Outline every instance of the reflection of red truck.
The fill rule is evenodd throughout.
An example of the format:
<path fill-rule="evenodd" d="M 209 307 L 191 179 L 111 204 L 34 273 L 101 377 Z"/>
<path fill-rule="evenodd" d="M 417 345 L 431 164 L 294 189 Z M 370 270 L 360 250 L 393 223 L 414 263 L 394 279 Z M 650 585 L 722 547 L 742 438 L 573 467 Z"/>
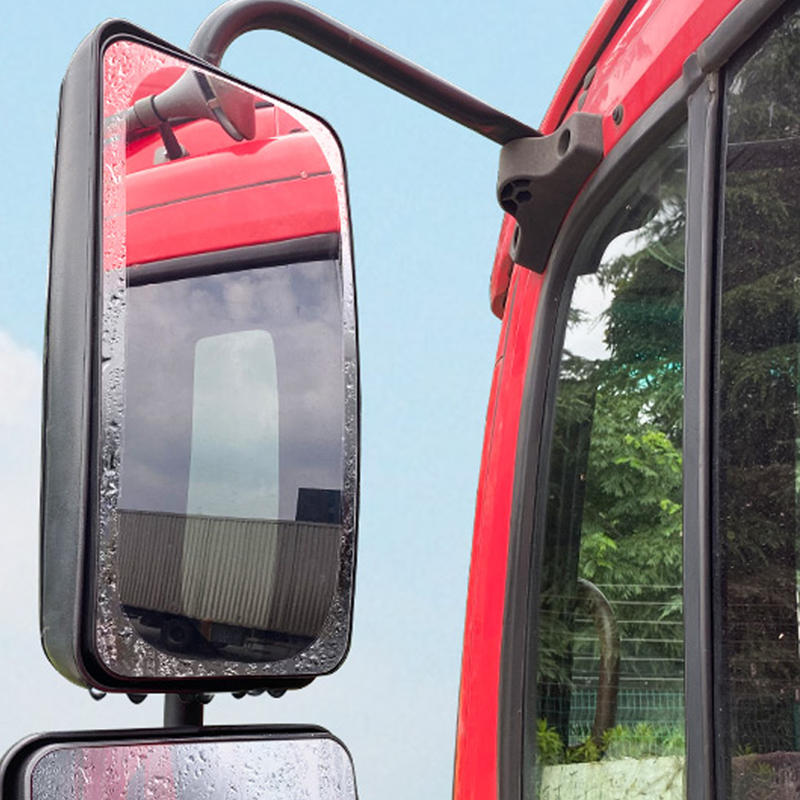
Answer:
<path fill-rule="evenodd" d="M 170 746 L 155 747 L 143 744 L 134 746 L 87 747 L 57 751 L 44 758 L 55 759 L 53 773 L 64 781 L 70 774 L 74 775 L 74 800 L 106 800 L 110 798 L 124 798 L 128 800 L 177 800 L 179 795 L 176 791 L 177 776 L 189 772 L 184 765 L 174 763 Z M 47 774 L 48 770 L 43 764 L 39 766 L 39 774 Z M 73 761 L 71 769 L 64 763 L 65 758 Z"/>
<path fill-rule="evenodd" d="M 128 264 L 133 266 L 153 261 L 338 232 L 340 211 L 330 167 L 313 136 L 284 110 L 262 102 L 255 108 L 256 130 L 252 142 L 236 143 L 214 120 L 198 120 L 176 127 L 176 136 L 189 155 L 154 169 L 157 151 L 164 149 L 161 137 L 151 132 L 133 140 L 128 147 L 127 212 Z M 240 156 L 260 153 L 259 162 Z M 149 84 L 144 91 L 154 91 Z"/>

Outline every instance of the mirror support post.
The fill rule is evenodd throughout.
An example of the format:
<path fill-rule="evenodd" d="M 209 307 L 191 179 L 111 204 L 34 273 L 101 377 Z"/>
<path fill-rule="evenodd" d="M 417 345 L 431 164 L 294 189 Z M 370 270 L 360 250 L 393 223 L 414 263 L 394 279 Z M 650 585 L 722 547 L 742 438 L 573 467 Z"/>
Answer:
<path fill-rule="evenodd" d="M 189 46 L 188 51 L 218 67 L 228 46 L 243 33 L 258 29 L 281 31 L 342 62 L 373 79 L 499 144 L 504 144 L 515 139 L 541 136 L 539 131 L 509 116 L 317 10 L 297 0 L 229 0 L 210 14 L 197 30 Z"/>
<path fill-rule="evenodd" d="M 203 704 L 197 695 L 183 695 L 175 693 L 167 693 L 164 699 L 164 727 L 203 727 Z"/>

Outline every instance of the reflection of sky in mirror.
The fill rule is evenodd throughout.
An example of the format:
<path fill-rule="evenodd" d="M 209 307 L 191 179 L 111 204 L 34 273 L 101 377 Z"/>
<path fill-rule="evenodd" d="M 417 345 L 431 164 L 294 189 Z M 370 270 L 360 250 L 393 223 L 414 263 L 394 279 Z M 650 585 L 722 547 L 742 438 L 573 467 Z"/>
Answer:
<path fill-rule="evenodd" d="M 608 288 L 601 287 L 595 274 L 580 275 L 576 281 L 571 308 L 579 310 L 581 316 L 579 320 L 568 326 L 564 347 L 575 356 L 591 360 L 607 359 L 610 354 L 604 340 L 603 316 L 611 301 L 611 292 Z"/>
<path fill-rule="evenodd" d="M 187 507 L 187 513 L 193 515 L 263 519 L 276 519 L 279 512 L 279 406 L 274 346 L 271 336 L 265 330 L 244 330 L 200 339 L 195 348 L 191 456 Z"/>
<path fill-rule="evenodd" d="M 126 316 L 125 425 L 122 455 L 120 508 L 186 513 L 191 472 L 196 351 L 200 340 L 243 331 L 265 331 L 273 341 L 278 393 L 280 489 L 279 514 L 281 519 L 294 519 L 299 488 L 342 489 L 343 404 L 341 290 L 337 264 L 330 262 L 311 262 L 284 266 L 249 270 L 129 287 Z M 202 461 L 231 466 L 232 443 L 217 435 L 204 440 Z M 230 475 L 255 467 L 256 458 L 246 451 L 246 457 Z M 274 392 L 268 391 L 259 399 L 261 410 L 275 404 Z M 231 373 L 228 368 L 218 376 L 217 402 Z M 226 470 L 219 469 L 217 493 L 225 492 Z M 255 437 L 268 435 L 255 422 L 251 431 Z M 253 397 L 240 404 L 238 414 L 253 406 Z M 206 392 L 213 378 L 207 374 L 201 380 Z M 241 439 L 245 434 L 240 424 L 231 434 Z M 214 479 L 207 468 L 202 474 L 204 484 Z M 242 384 L 236 391 L 247 391 Z"/>
<path fill-rule="evenodd" d="M 601 286 L 595 272 L 577 276 L 571 304 L 572 308 L 580 311 L 580 319 L 568 326 L 565 342 L 566 349 L 574 355 L 590 360 L 600 360 L 609 358 L 610 352 L 605 342 L 604 327 L 605 315 L 613 298 L 613 287 Z M 606 248 L 601 259 L 600 264 L 609 264 L 621 256 L 634 254 L 641 249 L 643 238 L 639 229 L 621 234 L 612 240 Z"/>
<path fill-rule="evenodd" d="M 311 800 L 355 800 L 355 789 L 352 765 L 348 754 L 339 743 L 329 739 L 307 740 L 205 741 L 182 743 L 150 743 L 58 748 L 47 753 L 32 767 L 31 800 L 90 800 L 110 798 L 124 800 L 225 800 L 234 794 L 241 800 Z"/>

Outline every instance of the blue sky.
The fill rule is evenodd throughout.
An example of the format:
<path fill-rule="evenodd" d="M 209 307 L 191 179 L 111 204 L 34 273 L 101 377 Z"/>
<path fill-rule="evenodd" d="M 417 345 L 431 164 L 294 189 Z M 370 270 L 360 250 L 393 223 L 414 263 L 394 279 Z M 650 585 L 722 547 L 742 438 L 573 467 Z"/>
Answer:
<path fill-rule="evenodd" d="M 336 128 L 344 144 L 349 173 L 359 303 L 363 408 L 361 519 L 354 636 L 350 656 L 339 672 L 281 700 L 216 698 L 205 713 L 208 723 L 305 722 L 325 725 L 349 744 L 362 798 L 446 798 L 451 792 L 455 716 L 472 520 L 485 413 L 499 324 L 489 311 L 488 283 L 501 217 L 494 195 L 499 147 L 278 33 L 249 33 L 229 49 L 222 66 L 229 72 L 319 113 Z M 214 3 L 206 0 L 78 0 L 68 4 L 45 0 L 39 3 L 12 3 L 3 13 L 0 48 L 4 76 L 2 142 L 2 213 L 0 217 L 0 507 L 4 509 L 0 570 L 0 671 L 5 687 L 0 726 L 0 752 L 28 733 L 47 730 L 160 725 L 162 709 L 157 698 L 136 707 L 120 696 L 98 702 L 63 680 L 48 664 L 38 644 L 37 600 L 39 379 L 45 299 L 53 145 L 60 79 L 79 40 L 104 18 L 125 17 L 183 48 Z M 558 3 L 518 0 L 492 5 L 476 0 L 320 0 L 321 10 L 523 121 L 536 125 L 597 9 L 597 0 L 568 0 Z"/>

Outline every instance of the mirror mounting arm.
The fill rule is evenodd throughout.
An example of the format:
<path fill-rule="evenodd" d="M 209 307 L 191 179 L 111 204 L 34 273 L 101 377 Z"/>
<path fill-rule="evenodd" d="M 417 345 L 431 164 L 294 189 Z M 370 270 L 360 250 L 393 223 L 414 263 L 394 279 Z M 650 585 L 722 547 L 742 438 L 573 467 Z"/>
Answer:
<path fill-rule="evenodd" d="M 228 46 L 243 33 L 258 29 L 281 31 L 342 62 L 373 79 L 501 145 L 519 138 L 541 136 L 539 131 L 511 117 L 313 8 L 295 0 L 230 0 L 210 14 L 197 30 L 189 46 L 189 51 L 218 67 Z"/>

